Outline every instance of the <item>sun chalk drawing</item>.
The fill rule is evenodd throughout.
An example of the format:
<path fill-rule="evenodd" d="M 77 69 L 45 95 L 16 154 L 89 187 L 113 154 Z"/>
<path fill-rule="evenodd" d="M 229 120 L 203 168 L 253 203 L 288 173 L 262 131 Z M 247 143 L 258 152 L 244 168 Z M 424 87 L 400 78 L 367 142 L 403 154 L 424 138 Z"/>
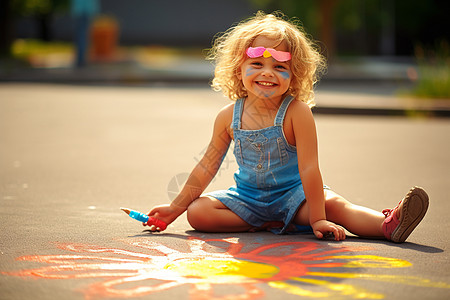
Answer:
<path fill-rule="evenodd" d="M 216 239 L 203 239 L 191 237 L 186 240 L 189 251 L 180 251 L 151 240 L 125 241 L 129 245 L 146 250 L 142 252 L 82 244 L 59 244 L 58 248 L 74 253 L 65 255 L 33 255 L 18 257 L 16 260 L 46 263 L 44 267 L 13 272 L 2 272 L 2 274 L 26 278 L 71 279 L 98 278 L 97 282 L 91 284 L 82 291 L 86 299 L 121 297 L 125 298 L 159 294 L 176 287 L 189 286 L 189 298 L 195 300 L 226 300 L 230 299 L 237 300 L 260 299 L 265 297 L 264 289 L 270 287 L 285 293 L 310 298 L 357 299 L 383 299 L 385 295 L 378 291 L 371 291 L 350 283 L 345 283 L 350 279 L 368 280 L 424 287 L 449 289 L 450 285 L 443 282 L 435 282 L 414 276 L 392 275 L 392 270 L 387 274 L 370 274 L 362 273 L 368 269 L 399 268 L 411 267 L 411 263 L 400 259 L 368 255 L 348 255 L 353 253 L 371 250 L 364 247 L 332 247 L 313 242 L 283 242 L 257 246 L 248 251 L 243 251 L 245 245 L 236 238 Z M 214 292 L 220 286 L 231 287 L 226 290 L 227 294 Z"/>

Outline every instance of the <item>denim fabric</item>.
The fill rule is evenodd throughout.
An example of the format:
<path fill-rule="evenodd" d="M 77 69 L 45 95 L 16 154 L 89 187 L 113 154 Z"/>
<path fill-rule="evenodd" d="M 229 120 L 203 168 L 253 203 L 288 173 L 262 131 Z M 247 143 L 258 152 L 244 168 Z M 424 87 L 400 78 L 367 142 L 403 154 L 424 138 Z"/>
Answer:
<path fill-rule="evenodd" d="M 217 199 L 252 226 L 261 227 L 267 222 L 277 221 L 283 223 L 285 227 L 272 229 L 274 233 L 281 234 L 292 229 L 291 223 L 303 201 L 306 201 L 298 169 L 298 164 L 296 148 L 288 143 L 283 133 L 283 122 L 287 109 L 293 98 L 288 96 L 282 102 L 275 118 L 273 126 L 257 130 L 241 130 L 241 118 L 245 99 L 240 99 L 235 102 L 232 125 L 235 145 L 234 152 L 239 168 L 234 175 L 236 185 L 226 190 L 212 192 L 205 195 Z M 305 226 L 302 231 L 311 231 L 311 226 Z"/>

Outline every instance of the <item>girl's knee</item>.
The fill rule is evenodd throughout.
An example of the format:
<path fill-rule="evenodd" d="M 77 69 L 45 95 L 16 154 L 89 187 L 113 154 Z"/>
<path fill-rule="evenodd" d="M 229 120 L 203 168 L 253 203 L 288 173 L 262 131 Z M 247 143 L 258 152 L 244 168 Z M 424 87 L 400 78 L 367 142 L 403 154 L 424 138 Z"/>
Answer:
<path fill-rule="evenodd" d="M 187 212 L 187 219 L 189 223 L 195 230 L 202 231 L 207 231 L 211 224 L 211 220 L 209 212 L 212 207 L 210 202 L 212 201 L 208 198 L 198 198 L 188 207 Z"/>
<path fill-rule="evenodd" d="M 327 215 L 330 214 L 339 214 L 349 203 L 347 200 L 342 197 L 338 195 L 334 195 L 331 197 L 327 197 L 327 198 L 325 202 L 325 207 Z"/>

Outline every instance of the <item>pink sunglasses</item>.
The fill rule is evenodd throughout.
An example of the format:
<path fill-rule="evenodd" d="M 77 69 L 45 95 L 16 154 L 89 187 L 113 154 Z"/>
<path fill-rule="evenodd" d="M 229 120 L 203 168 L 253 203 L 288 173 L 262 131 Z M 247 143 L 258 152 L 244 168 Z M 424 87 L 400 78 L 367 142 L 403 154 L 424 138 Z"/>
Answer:
<path fill-rule="evenodd" d="M 280 62 L 283 62 L 291 60 L 291 56 L 290 52 L 277 51 L 277 50 L 271 48 L 259 47 L 250 47 L 246 50 L 246 54 L 251 58 L 255 58 L 263 56 L 265 58 L 271 57 L 271 56 L 276 60 Z"/>

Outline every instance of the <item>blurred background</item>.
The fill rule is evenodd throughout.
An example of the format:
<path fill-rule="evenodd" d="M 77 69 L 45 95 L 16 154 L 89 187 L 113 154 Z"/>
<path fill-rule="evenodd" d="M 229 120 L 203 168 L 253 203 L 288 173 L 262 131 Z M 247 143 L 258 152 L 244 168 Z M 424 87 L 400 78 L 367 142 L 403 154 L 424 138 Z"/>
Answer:
<path fill-rule="evenodd" d="M 362 80 L 376 80 L 393 81 L 404 86 L 413 95 L 429 98 L 450 98 L 449 22 L 448 13 L 450 9 L 449 1 L 433 0 L 424 1 L 396 0 L 236 0 L 219 1 L 199 0 L 161 0 L 1 0 L 0 14 L 0 80 L 5 81 L 110 81 L 130 83 L 150 83 L 159 81 L 208 82 L 212 77 L 213 65 L 203 59 L 216 34 L 261 10 L 267 13 L 279 10 L 291 18 L 298 18 L 306 30 L 319 45 L 323 54 L 328 57 L 329 69 L 323 81 Z"/>

